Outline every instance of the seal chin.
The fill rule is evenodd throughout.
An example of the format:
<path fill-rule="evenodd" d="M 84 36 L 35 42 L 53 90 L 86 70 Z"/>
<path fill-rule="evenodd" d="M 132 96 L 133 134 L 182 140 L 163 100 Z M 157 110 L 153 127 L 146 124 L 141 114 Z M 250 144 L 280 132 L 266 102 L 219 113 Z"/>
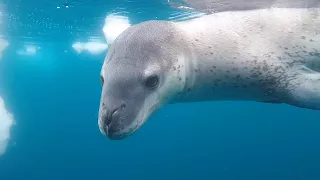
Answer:
<path fill-rule="evenodd" d="M 144 121 L 145 123 L 146 118 L 138 118 L 132 121 L 132 123 L 124 124 L 120 122 L 122 122 L 121 120 L 117 118 L 110 120 L 108 118 L 104 118 L 104 116 L 103 116 L 99 118 L 99 128 L 101 133 L 105 136 L 111 140 L 121 140 L 126 138 L 130 136 L 138 130 L 143 124 Z M 116 116 L 110 116 L 113 117 L 118 117 Z"/>
<path fill-rule="evenodd" d="M 113 116 L 107 116 L 107 118 L 103 116 L 99 118 L 99 129 L 102 134 L 112 140 L 121 140 L 129 136 L 135 132 L 141 125 L 134 123 L 134 125 L 127 125 L 120 123 L 118 122 L 120 122 L 118 118 L 110 119 L 109 118 L 115 117 Z"/>
<path fill-rule="evenodd" d="M 105 135 L 111 140 L 120 140 L 124 139 L 129 136 L 131 135 L 126 135 L 125 133 L 121 134 L 123 133 L 114 133 L 112 134 L 113 133 Z"/>
<path fill-rule="evenodd" d="M 130 136 L 143 126 L 143 125 L 156 110 L 158 109 L 160 102 L 157 97 L 153 96 L 155 98 L 150 100 L 145 101 L 147 102 L 141 106 L 129 108 L 127 108 L 132 106 L 116 106 L 115 108 L 111 108 L 110 104 L 107 109 L 102 103 L 99 114 L 99 118 L 98 122 L 100 131 L 103 135 L 112 140 L 121 140 L 126 138 Z"/>
<path fill-rule="evenodd" d="M 105 136 L 109 138 L 111 140 L 120 140 L 124 139 L 128 137 L 136 131 L 139 127 L 132 129 L 132 128 L 128 131 L 117 131 L 113 128 L 105 125 L 103 126 L 99 125 L 100 132 Z"/>

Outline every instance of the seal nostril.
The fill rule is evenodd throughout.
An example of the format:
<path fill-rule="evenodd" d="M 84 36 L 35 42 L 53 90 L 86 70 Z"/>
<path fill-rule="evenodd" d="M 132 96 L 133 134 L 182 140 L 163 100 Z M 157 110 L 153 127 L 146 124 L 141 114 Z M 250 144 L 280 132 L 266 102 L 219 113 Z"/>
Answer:
<path fill-rule="evenodd" d="M 104 120 L 103 127 L 102 126 L 104 133 L 107 135 L 111 133 L 108 131 L 112 131 L 117 123 L 113 123 L 113 121 L 119 121 L 118 117 L 118 113 L 117 112 L 122 108 L 126 106 L 125 104 L 121 104 L 121 106 L 112 110 L 112 111 L 107 110 L 106 113 Z"/>
<path fill-rule="evenodd" d="M 121 104 L 121 108 L 125 108 L 127 106 L 124 104 L 125 103 Z"/>
<path fill-rule="evenodd" d="M 108 126 L 110 126 L 112 120 L 113 114 L 120 108 L 117 108 L 112 111 L 111 112 L 109 111 L 106 117 L 105 125 Z"/>
<path fill-rule="evenodd" d="M 105 135 L 109 134 L 108 133 L 108 126 L 106 124 L 104 127 L 103 125 L 103 130 Z"/>

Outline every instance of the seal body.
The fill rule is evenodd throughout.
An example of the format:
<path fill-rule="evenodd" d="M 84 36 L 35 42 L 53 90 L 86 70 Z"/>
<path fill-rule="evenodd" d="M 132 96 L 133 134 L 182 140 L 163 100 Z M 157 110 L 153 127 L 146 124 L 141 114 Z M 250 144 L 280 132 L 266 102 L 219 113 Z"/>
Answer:
<path fill-rule="evenodd" d="M 180 23 L 176 25 L 185 32 L 186 39 L 192 50 L 192 55 L 186 60 L 192 67 L 188 73 L 188 77 L 194 76 L 187 89 L 191 93 L 183 93 L 184 97 L 180 101 L 232 100 L 249 100 L 285 103 L 301 107 L 313 109 L 320 109 L 320 53 L 320 16 L 319 9 L 270 9 L 230 12 L 219 13 Z"/>
<path fill-rule="evenodd" d="M 194 76 L 187 89 L 192 93 L 183 93 L 184 97 L 180 101 L 231 100 L 248 100 L 285 103 L 301 107 L 313 109 L 320 109 L 320 18 L 319 9 L 280 9 L 269 9 L 219 13 L 186 22 L 182 22 L 176 25 L 185 32 L 192 54 L 186 61 L 193 66 L 187 76 L 190 77 Z"/>
<path fill-rule="evenodd" d="M 186 5 L 196 10 L 208 13 L 219 12 L 227 11 L 244 10 L 263 9 L 275 7 L 280 8 L 309 8 L 318 7 L 320 6 L 320 2 L 317 0 L 225 0 L 221 1 L 217 0 L 181 0 L 186 3 Z"/>
<path fill-rule="evenodd" d="M 205 16 L 195 19 L 181 22 L 149 21 L 132 26 L 126 30 L 117 38 L 109 51 L 101 72 L 101 77 L 103 85 L 99 116 L 100 131 L 112 139 L 121 139 L 128 136 L 134 132 L 158 109 L 165 104 L 201 101 L 234 100 L 243 100 L 276 103 L 284 103 L 299 107 L 320 110 L 320 16 L 319 9 L 313 8 L 286 8 L 273 8 L 256 10 L 223 12 Z"/>

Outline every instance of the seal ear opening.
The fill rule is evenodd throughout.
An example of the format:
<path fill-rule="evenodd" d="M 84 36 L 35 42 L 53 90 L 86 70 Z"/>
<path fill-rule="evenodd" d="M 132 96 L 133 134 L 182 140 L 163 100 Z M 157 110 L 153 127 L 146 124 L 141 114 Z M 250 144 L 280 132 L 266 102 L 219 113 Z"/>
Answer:
<path fill-rule="evenodd" d="M 102 75 L 100 75 L 100 82 L 102 86 L 104 83 L 104 79 Z"/>

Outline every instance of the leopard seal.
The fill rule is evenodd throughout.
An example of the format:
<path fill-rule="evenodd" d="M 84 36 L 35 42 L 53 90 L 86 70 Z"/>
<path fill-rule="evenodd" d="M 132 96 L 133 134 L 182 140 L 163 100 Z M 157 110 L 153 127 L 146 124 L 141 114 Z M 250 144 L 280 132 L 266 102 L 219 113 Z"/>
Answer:
<path fill-rule="evenodd" d="M 224 100 L 237 101 L 253 101 L 269 103 L 281 103 L 307 109 L 320 110 L 320 8 L 270 8 L 266 9 L 239 11 L 230 11 L 213 14 L 190 20 L 180 22 L 158 21 L 151 20 L 130 27 L 120 34 L 115 40 L 108 52 L 101 70 L 102 89 L 98 124 L 102 133 L 113 140 L 120 140 L 131 135 L 145 123 L 153 113 L 166 104 L 208 101 L 220 101 Z"/>

